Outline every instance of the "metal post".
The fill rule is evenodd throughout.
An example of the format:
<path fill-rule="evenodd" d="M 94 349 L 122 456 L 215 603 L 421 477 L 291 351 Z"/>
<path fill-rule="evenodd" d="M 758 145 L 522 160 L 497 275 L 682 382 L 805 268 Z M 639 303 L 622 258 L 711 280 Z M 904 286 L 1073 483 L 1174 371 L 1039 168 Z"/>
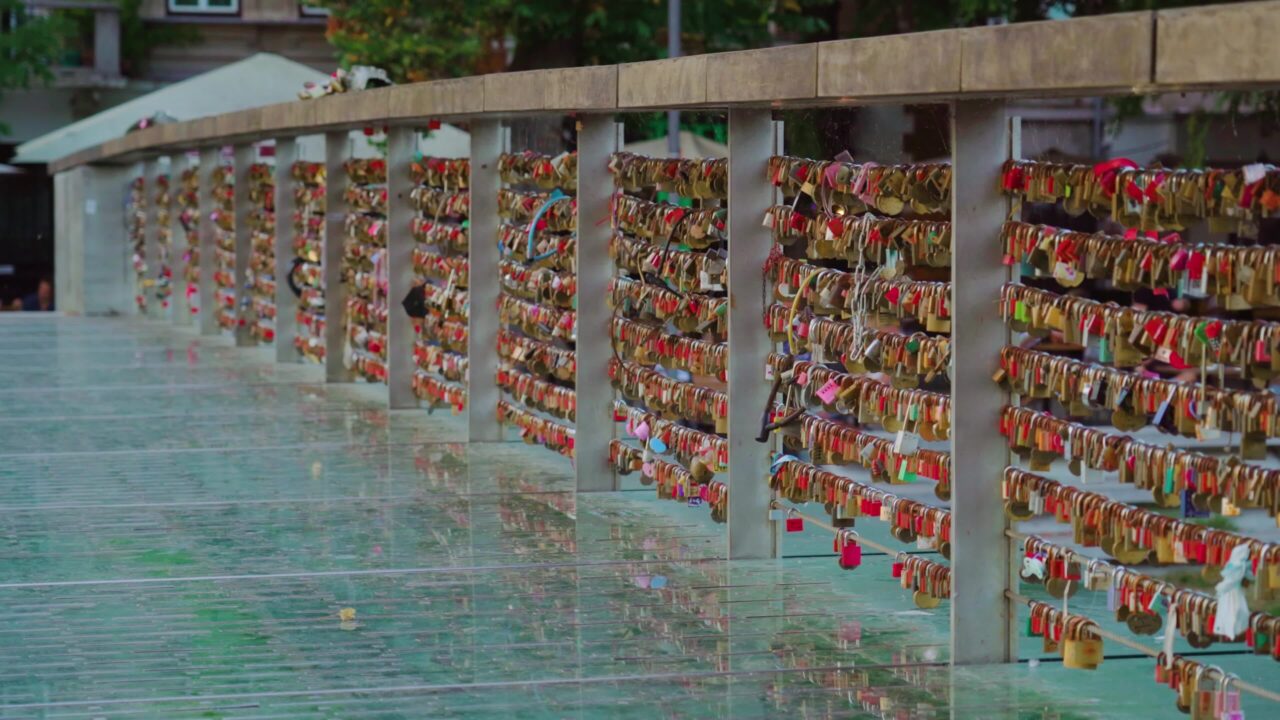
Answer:
<path fill-rule="evenodd" d="M 668 0 L 668 58 L 676 58 L 682 56 L 682 19 L 681 14 L 682 4 L 681 0 Z M 680 157 L 680 138 L 679 134 L 680 114 L 679 110 L 669 110 L 667 114 L 667 147 L 669 155 Z"/>
<path fill-rule="evenodd" d="M 94 33 L 94 72 L 102 78 L 111 79 L 120 78 L 121 35 L 120 9 L 115 7 L 95 8 L 94 17 L 95 24 Z"/>
<path fill-rule="evenodd" d="M 252 247 L 251 239 L 252 233 L 249 222 L 251 207 L 249 196 L 249 170 L 256 157 L 256 148 L 251 142 L 234 146 L 234 168 L 233 209 L 235 217 L 234 242 L 235 251 L 234 280 L 233 292 L 236 323 L 234 333 L 236 346 L 249 346 L 253 344 L 251 329 L 245 319 L 245 303 L 250 294 L 246 286 Z"/>
<path fill-rule="evenodd" d="M 182 190 L 182 175 L 190 166 L 190 160 L 184 150 L 170 156 L 169 183 L 170 193 L 169 216 L 169 254 L 172 274 L 170 280 L 172 321 L 175 325 L 190 326 L 191 318 L 189 298 L 185 292 L 185 276 L 189 261 L 186 238 L 181 221 L 182 210 L 178 198 Z"/>
<path fill-rule="evenodd" d="M 157 191 L 160 172 L 159 158 L 151 158 L 143 162 L 143 172 L 144 186 L 142 194 L 145 205 L 144 234 L 144 250 L 146 271 L 142 277 L 144 282 L 139 291 L 144 297 L 146 304 L 146 318 L 159 318 L 163 313 L 155 291 L 162 271 L 159 249 L 159 234 Z M 150 286 L 144 281 L 151 280 Z"/>
<path fill-rule="evenodd" d="M 473 442 L 496 442 L 502 440 L 502 432 L 495 415 L 500 392 L 495 382 L 498 360 L 496 349 L 499 326 L 497 307 L 499 292 L 499 272 L 497 195 L 501 185 L 497 167 L 498 156 L 504 151 L 506 134 L 499 120 L 487 119 L 473 122 L 471 135 L 469 253 L 468 405 L 468 439 Z"/>
<path fill-rule="evenodd" d="M 274 194 L 274 269 L 276 318 L 274 323 L 275 335 L 276 361 L 285 363 L 300 362 L 300 357 L 294 345 L 298 299 L 290 288 L 288 278 L 292 270 L 294 253 L 292 245 L 293 236 L 292 221 L 295 210 L 295 202 L 292 183 L 292 168 L 297 159 L 298 145 L 296 138 L 278 138 L 275 143 Z"/>
<path fill-rule="evenodd" d="M 198 198 L 199 266 L 199 327 L 202 335 L 216 335 L 220 331 L 215 310 L 216 303 L 215 284 L 213 278 L 215 267 L 215 236 L 216 228 L 212 218 L 214 210 L 213 185 L 213 175 L 218 166 L 221 149 L 216 146 L 200 150 Z"/>
<path fill-rule="evenodd" d="M 769 109 L 742 109 L 729 112 L 729 196 L 728 223 L 730 242 L 728 265 L 730 363 L 727 376 L 730 411 L 728 427 L 729 463 L 728 551 L 730 559 L 760 559 L 774 556 L 773 526 L 768 517 L 770 490 L 763 476 L 769 464 L 769 445 L 755 441 L 759 430 L 758 420 L 768 400 L 768 386 L 762 378 L 771 343 L 762 321 L 765 308 L 763 267 L 772 245 L 771 231 L 761 224 L 774 199 L 774 190 L 767 177 L 768 162 L 776 147 L 775 129 Z"/>
<path fill-rule="evenodd" d="M 413 253 L 415 242 L 410 228 L 415 211 L 411 201 L 413 185 L 411 166 L 416 148 L 416 131 L 413 127 L 397 126 L 389 128 L 387 135 L 387 222 L 389 286 L 388 309 L 388 388 L 389 408 L 418 408 L 418 400 L 412 388 L 412 383 L 416 365 L 413 354 L 415 338 L 414 323 L 399 304 L 414 285 Z"/>
<path fill-rule="evenodd" d="M 952 548 L 951 653 L 954 664 L 1007 662 L 1016 658 L 1015 636 L 1010 630 L 1015 611 L 1005 594 L 1009 581 L 1010 551 L 1004 534 L 1007 526 L 999 485 L 1002 470 L 1010 461 L 1007 447 L 997 430 L 1004 394 L 990 377 L 1007 337 L 996 300 L 1009 275 L 996 242 L 1008 205 L 998 188 L 1001 165 L 1008 156 L 1010 135 L 1003 101 L 963 101 L 952 106 L 952 285 L 951 380 L 953 408 L 963 411 L 963 422 L 954 422 L 951 434 L 952 475 L 955 479 L 952 500 Z"/>
<path fill-rule="evenodd" d="M 327 382 L 350 382 L 352 376 L 345 366 L 344 352 L 346 333 L 345 319 L 346 303 L 346 288 L 342 280 L 342 262 L 345 239 L 345 219 L 347 212 L 344 196 L 346 181 L 344 164 L 351 153 L 349 131 L 329 131 L 325 135 L 325 233 L 323 247 L 323 265 L 325 304 L 325 374 Z"/>
<path fill-rule="evenodd" d="M 578 143 L 578 239 L 575 263 L 577 275 L 577 366 L 575 379 L 577 416 L 575 427 L 575 471 L 578 491 L 608 491 L 618 489 L 617 477 L 606 461 L 614 431 L 612 418 L 613 390 L 608 375 L 608 366 L 612 353 L 610 347 L 610 311 L 603 301 L 614 269 L 608 250 L 610 234 L 609 203 L 613 185 L 608 169 L 609 156 L 618 149 L 618 125 L 610 115 L 585 115 L 579 120 Z"/>

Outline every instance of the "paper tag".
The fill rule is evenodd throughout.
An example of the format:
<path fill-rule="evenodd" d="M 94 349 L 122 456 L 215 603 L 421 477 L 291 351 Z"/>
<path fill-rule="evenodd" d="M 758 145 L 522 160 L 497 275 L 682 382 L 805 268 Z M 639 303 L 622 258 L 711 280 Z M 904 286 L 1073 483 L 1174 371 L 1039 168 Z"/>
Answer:
<path fill-rule="evenodd" d="M 894 452 L 899 455 L 912 455 L 917 451 L 919 438 L 915 433 L 902 429 L 897 432 L 894 445 Z"/>
<path fill-rule="evenodd" d="M 840 388 L 840 384 L 833 379 L 827 381 L 822 387 L 817 390 L 815 394 L 821 399 L 824 404 L 831 404 L 836 397 Z"/>
<path fill-rule="evenodd" d="M 1244 178 L 1246 184 L 1252 184 L 1261 180 L 1266 176 L 1266 165 L 1262 163 L 1254 163 L 1243 167 L 1242 170 Z"/>
<path fill-rule="evenodd" d="M 1053 273 L 1055 278 L 1060 281 L 1073 282 L 1077 279 L 1078 271 L 1074 265 L 1058 262 L 1054 267 Z"/>

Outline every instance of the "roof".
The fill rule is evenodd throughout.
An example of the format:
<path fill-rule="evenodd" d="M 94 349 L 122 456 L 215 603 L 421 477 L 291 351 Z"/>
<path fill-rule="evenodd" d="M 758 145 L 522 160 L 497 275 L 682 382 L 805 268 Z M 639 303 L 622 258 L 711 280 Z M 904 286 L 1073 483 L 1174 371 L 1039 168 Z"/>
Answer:
<path fill-rule="evenodd" d="M 261 53 L 162 88 L 53 131 L 18 146 L 12 163 L 45 163 L 123 135 L 134 122 L 162 111 L 179 121 L 187 120 L 297 99 L 297 93 L 306 81 L 323 82 L 329 78 L 324 73 L 275 54 Z"/>

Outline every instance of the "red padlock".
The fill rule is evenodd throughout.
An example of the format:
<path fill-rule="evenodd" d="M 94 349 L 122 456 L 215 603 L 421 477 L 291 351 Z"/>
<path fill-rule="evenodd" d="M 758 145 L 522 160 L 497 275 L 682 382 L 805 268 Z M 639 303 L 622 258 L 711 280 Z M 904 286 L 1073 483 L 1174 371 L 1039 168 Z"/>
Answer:
<path fill-rule="evenodd" d="M 861 546 L 853 539 L 845 539 L 841 547 L 839 563 L 842 569 L 849 570 L 857 568 L 861 563 L 862 555 Z"/>

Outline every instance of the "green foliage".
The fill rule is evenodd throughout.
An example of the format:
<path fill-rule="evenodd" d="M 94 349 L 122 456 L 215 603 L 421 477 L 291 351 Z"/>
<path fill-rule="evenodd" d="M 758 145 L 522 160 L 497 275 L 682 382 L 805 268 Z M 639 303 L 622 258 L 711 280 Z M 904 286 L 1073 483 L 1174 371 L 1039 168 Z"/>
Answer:
<path fill-rule="evenodd" d="M 201 38 L 195 27 L 166 23 L 144 23 L 139 12 L 143 0 L 117 0 L 121 7 L 121 56 L 124 74 L 128 76 L 140 76 L 153 49 L 159 46 L 181 46 L 194 44 Z"/>
<path fill-rule="evenodd" d="M 0 14 L 13 18 L 14 26 L 0 31 L 0 82 L 0 91 L 29 88 L 37 81 L 45 83 L 51 82 L 55 78 L 51 69 L 59 64 L 66 39 L 73 28 L 64 16 L 55 13 L 49 16 L 31 15 L 21 0 L 0 0 Z"/>
<path fill-rule="evenodd" d="M 72 24 L 59 14 L 44 16 L 31 15 L 21 0 L 0 0 L 0 16 L 12 19 L 12 26 L 0 30 L 0 103 L 6 90 L 27 89 L 37 82 L 47 84 L 53 81 L 54 75 L 51 69 L 59 64 L 66 39 L 73 29 Z M 10 128 L 0 121 L 0 136 L 10 134 Z"/>
<path fill-rule="evenodd" d="M 383 67 L 396 81 L 412 81 L 500 70 L 616 63 L 664 57 L 666 44 L 666 0 L 636 0 L 624 3 L 592 0 L 322 0 L 318 3 L 331 11 L 328 39 L 338 49 L 341 65 L 368 64 Z M 824 5 L 832 0 L 710 0 L 684 4 L 682 42 L 689 52 L 710 52 L 763 46 L 770 41 L 770 22 L 781 30 L 805 34 L 821 30 L 824 21 L 805 13 L 806 8 Z"/>
<path fill-rule="evenodd" d="M 12 19 L 13 26 L 0 31 L 0 102 L 5 90 L 26 89 L 37 83 L 46 84 L 54 81 L 56 68 L 63 65 L 68 57 L 91 49 L 94 20 L 93 10 L 83 9 L 62 9 L 39 15 L 32 15 L 21 0 L 0 0 L 0 15 Z M 142 0 L 117 0 L 120 5 L 122 70 L 126 76 L 136 76 L 155 46 L 188 44 L 198 39 L 199 35 L 194 28 L 160 23 L 144 23 L 139 13 Z M 7 135 L 10 129 L 0 122 L 0 135 Z"/>
<path fill-rule="evenodd" d="M 122 74 L 129 77 L 140 76 L 153 49 L 160 46 L 180 46 L 192 44 L 199 40 L 199 32 L 192 26 L 169 23 L 144 22 L 140 14 L 140 8 L 143 0 L 114 0 L 120 7 L 120 18 Z M 94 22 L 94 11 L 86 9 L 62 10 L 58 14 L 74 24 L 74 33 L 66 39 L 66 43 L 74 43 L 77 38 L 87 39 L 92 37 Z"/>
<path fill-rule="evenodd" d="M 489 3 L 463 0 L 321 0 L 315 4 L 329 9 L 331 15 L 326 36 L 339 52 L 339 62 L 344 67 L 363 64 L 384 68 L 392 79 L 398 82 L 467 75 L 485 46 L 481 33 Z"/>

